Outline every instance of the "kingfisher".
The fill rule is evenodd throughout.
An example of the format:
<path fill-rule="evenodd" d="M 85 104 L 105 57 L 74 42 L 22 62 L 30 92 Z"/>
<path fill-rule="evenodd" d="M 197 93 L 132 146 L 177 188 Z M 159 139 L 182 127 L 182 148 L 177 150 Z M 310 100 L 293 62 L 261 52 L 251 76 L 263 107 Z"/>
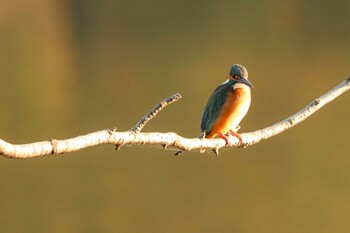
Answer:
<path fill-rule="evenodd" d="M 226 141 L 226 145 L 229 145 L 229 141 L 227 137 L 230 134 L 238 138 L 242 144 L 242 138 L 237 132 L 239 128 L 239 124 L 247 113 L 250 106 L 251 98 L 251 92 L 250 88 L 253 88 L 253 84 L 248 80 L 248 70 L 242 65 L 238 64 L 234 64 L 229 73 L 228 80 L 223 83 L 216 88 L 210 97 L 206 105 L 202 114 L 201 126 L 202 138 L 214 138 L 218 136 Z"/>

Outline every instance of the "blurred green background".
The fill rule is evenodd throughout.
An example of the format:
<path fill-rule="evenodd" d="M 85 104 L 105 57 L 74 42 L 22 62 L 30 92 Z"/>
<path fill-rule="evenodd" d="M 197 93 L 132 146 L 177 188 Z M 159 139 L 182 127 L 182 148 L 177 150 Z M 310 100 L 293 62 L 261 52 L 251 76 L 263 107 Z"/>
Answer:
<path fill-rule="evenodd" d="M 115 126 L 121 131 L 129 129 L 160 100 L 177 92 L 183 94 L 183 99 L 167 108 L 145 127 L 145 131 L 176 132 L 185 137 L 198 136 L 201 112 L 210 94 L 219 83 L 225 81 L 231 65 L 235 63 L 245 64 L 254 85 L 251 109 L 241 125 L 241 132 L 256 130 L 281 120 L 299 110 L 314 99 L 344 80 L 349 73 L 350 35 L 350 2 L 345 0 L 319 1 L 202 1 L 180 0 L 176 1 L 64 0 L 0 0 L 0 138 L 13 143 L 26 143 L 54 138 L 63 139 Z M 111 145 L 104 145 L 60 156 L 23 160 L 0 159 L 0 232 L 261 232 L 349 232 L 350 197 L 349 116 L 350 95 L 346 93 L 298 126 L 282 134 L 248 148 L 224 150 L 218 157 L 209 154 L 189 153 L 174 158 L 173 152 L 147 147 L 125 147 L 116 152 Z"/>

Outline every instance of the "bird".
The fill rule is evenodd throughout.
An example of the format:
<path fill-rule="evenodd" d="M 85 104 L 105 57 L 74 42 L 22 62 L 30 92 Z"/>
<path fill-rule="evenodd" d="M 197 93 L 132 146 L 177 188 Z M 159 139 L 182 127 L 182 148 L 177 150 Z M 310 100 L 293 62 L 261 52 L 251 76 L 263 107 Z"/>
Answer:
<path fill-rule="evenodd" d="M 248 71 L 242 64 L 234 64 L 231 68 L 229 74 L 228 79 L 216 88 L 210 97 L 206 105 L 202 114 L 201 125 L 200 124 L 202 133 L 200 137 L 211 139 L 218 136 L 226 141 L 226 145 L 230 145 L 227 136 L 230 134 L 238 138 L 242 144 L 242 138 L 237 132 L 239 128 L 239 124 L 248 112 L 251 101 L 251 90 L 254 86 L 248 79 Z"/>

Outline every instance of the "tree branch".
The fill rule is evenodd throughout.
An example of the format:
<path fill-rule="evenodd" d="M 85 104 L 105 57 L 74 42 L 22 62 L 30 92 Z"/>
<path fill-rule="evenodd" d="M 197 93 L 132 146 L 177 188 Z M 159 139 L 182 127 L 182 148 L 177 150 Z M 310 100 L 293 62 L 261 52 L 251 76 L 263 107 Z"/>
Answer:
<path fill-rule="evenodd" d="M 11 144 L 0 139 L 0 154 L 8 158 L 30 158 L 55 154 L 61 154 L 80 150 L 86 148 L 102 144 L 129 145 L 160 145 L 165 148 L 170 146 L 183 151 L 188 151 L 204 149 L 212 149 L 217 155 L 219 149 L 225 147 L 225 141 L 219 138 L 214 139 L 184 138 L 172 132 L 166 133 L 153 132 L 141 133 L 141 129 L 160 111 L 166 106 L 182 98 L 179 94 L 175 94 L 159 103 L 134 126 L 129 131 L 123 132 L 118 132 L 114 129 L 109 129 L 91 133 L 73 138 L 62 140 L 50 139 L 52 140 L 19 145 Z M 350 77 L 332 89 L 312 102 L 300 111 L 284 120 L 273 125 L 253 132 L 241 134 L 242 139 L 242 143 L 235 137 L 228 137 L 232 146 L 245 147 L 249 146 L 276 135 L 296 125 L 304 120 L 328 103 L 332 101 L 339 96 L 350 89 Z"/>
<path fill-rule="evenodd" d="M 152 119 L 156 116 L 156 114 L 162 110 L 163 108 L 172 103 L 182 98 L 182 96 L 178 93 L 175 94 L 161 101 L 147 114 L 133 127 L 129 130 L 136 132 L 136 133 L 141 131 L 144 126 Z"/>

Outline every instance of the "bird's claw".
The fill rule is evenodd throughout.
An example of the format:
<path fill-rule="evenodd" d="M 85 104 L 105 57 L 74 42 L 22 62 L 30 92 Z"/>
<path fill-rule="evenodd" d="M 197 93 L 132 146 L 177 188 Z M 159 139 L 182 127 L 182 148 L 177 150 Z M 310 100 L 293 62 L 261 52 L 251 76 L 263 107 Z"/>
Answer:
<path fill-rule="evenodd" d="M 242 148 L 246 148 L 248 145 L 248 143 L 244 143 L 241 136 L 237 133 L 231 130 L 225 135 L 221 133 L 218 134 L 220 138 L 224 139 L 226 143 L 225 146 L 226 147 L 230 147 L 234 144 L 230 143 L 228 136 L 227 138 L 228 135 L 236 137 L 239 141 L 239 146 L 237 147 Z"/>
<path fill-rule="evenodd" d="M 226 144 L 225 143 L 225 147 L 229 147 L 233 145 L 229 142 L 229 140 L 224 134 L 220 133 L 219 132 L 219 137 L 225 140 Z"/>

